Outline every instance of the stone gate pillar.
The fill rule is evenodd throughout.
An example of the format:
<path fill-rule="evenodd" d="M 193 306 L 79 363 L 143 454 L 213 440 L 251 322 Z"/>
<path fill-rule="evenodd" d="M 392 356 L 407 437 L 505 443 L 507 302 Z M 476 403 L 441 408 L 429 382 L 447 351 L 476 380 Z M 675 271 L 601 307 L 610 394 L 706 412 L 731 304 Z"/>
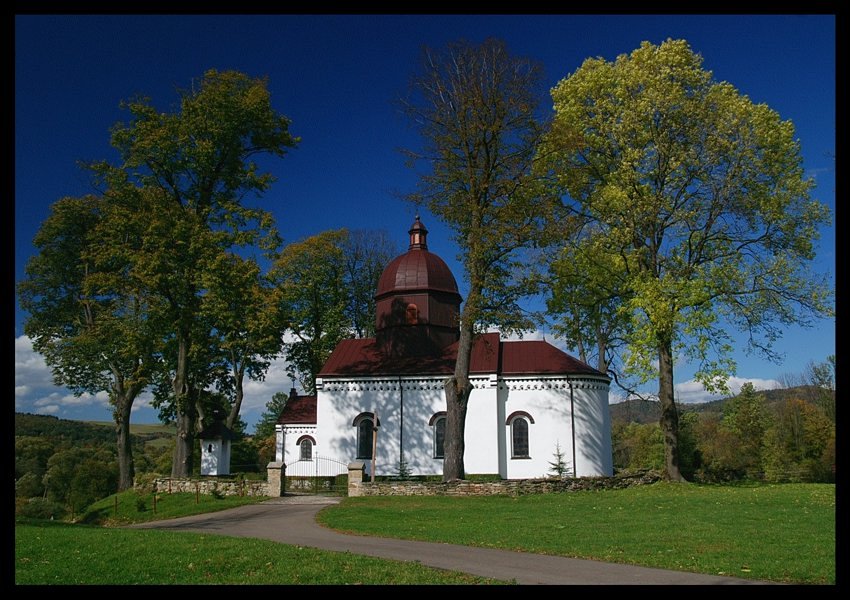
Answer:
<path fill-rule="evenodd" d="M 348 464 L 348 495 L 351 497 L 362 496 L 362 490 L 365 468 L 365 462 L 361 461 L 355 461 Z"/>
<path fill-rule="evenodd" d="M 267 479 L 268 495 L 274 497 L 280 497 L 285 495 L 285 475 L 286 465 L 281 461 L 271 462 L 267 465 Z"/>

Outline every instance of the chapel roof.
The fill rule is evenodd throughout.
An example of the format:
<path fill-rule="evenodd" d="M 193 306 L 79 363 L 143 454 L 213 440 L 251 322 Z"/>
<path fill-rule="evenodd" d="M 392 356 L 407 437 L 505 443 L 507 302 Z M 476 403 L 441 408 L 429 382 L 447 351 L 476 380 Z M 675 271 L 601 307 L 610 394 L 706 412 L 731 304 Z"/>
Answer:
<path fill-rule="evenodd" d="M 284 408 L 277 422 L 279 424 L 317 424 L 317 396 L 313 395 L 309 396 L 305 396 L 291 395 Z"/>

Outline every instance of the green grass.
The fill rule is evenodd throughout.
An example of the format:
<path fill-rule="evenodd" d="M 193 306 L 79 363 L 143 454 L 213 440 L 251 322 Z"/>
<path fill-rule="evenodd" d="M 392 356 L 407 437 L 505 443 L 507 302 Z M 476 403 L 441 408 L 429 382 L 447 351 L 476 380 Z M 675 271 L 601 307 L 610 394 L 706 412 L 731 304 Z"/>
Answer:
<path fill-rule="evenodd" d="M 501 582 L 421 566 L 415 563 L 386 560 L 345 553 L 324 551 L 260 540 L 181 532 L 115 529 L 46 521 L 16 522 L 15 537 L 15 584 L 95 584 L 118 585 L 141 584 L 477 584 Z"/>
<path fill-rule="evenodd" d="M 835 485 L 805 484 L 718 486 L 661 483 L 625 489 L 513 497 L 382 497 L 346 498 L 341 504 L 321 510 L 318 521 L 331 528 L 352 533 L 515 550 L 695 572 L 794 583 L 835 584 Z"/>
<path fill-rule="evenodd" d="M 110 496 L 89 506 L 79 521 L 86 524 L 121 525 L 159 520 L 212 512 L 232 508 L 246 504 L 253 504 L 269 499 L 264 496 L 226 496 L 218 499 L 211 495 L 188 493 L 157 493 L 156 512 L 154 512 L 153 493 L 141 494 L 133 490 L 128 490 L 117 495 L 118 502 L 116 514 L 116 495 Z"/>

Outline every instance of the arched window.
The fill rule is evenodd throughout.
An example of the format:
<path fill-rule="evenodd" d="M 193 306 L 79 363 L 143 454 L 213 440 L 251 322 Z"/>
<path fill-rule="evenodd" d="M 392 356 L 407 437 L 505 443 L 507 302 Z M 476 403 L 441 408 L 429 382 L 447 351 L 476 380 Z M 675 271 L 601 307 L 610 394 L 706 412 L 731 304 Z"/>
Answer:
<path fill-rule="evenodd" d="M 299 460 L 312 461 L 313 457 L 313 448 L 316 443 L 315 439 L 309 435 L 302 435 L 297 439 L 296 444 L 299 449 Z"/>
<path fill-rule="evenodd" d="M 428 423 L 433 427 L 434 448 L 433 457 L 439 459 L 443 459 L 445 456 L 444 446 L 445 440 L 446 414 L 444 411 L 434 414 Z"/>
<path fill-rule="evenodd" d="M 508 417 L 507 422 L 511 430 L 511 454 L 512 458 L 517 459 L 530 458 L 529 451 L 529 423 L 533 424 L 534 420 L 529 414 L 523 411 L 518 411 L 513 413 Z"/>
<path fill-rule="evenodd" d="M 372 459 L 373 430 L 374 424 L 372 413 L 361 413 L 353 422 L 357 432 L 357 454 L 356 458 L 361 459 Z"/>
<path fill-rule="evenodd" d="M 313 444 L 310 439 L 304 438 L 300 443 L 300 460 L 308 461 L 312 461 L 312 452 Z"/>

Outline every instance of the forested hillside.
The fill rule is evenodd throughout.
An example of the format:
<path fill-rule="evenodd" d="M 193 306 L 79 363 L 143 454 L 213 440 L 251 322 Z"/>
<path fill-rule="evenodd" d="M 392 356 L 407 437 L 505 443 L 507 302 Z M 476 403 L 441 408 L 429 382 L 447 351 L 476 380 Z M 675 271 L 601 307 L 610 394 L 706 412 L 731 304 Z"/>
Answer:
<path fill-rule="evenodd" d="M 745 385 L 738 396 L 697 404 L 678 404 L 681 470 L 691 479 L 706 481 L 721 481 L 741 479 L 755 479 L 773 481 L 807 481 L 830 482 L 835 479 L 835 390 L 809 385 L 773 390 L 755 391 L 751 385 Z M 613 458 L 615 470 L 661 469 L 663 465 L 663 435 L 659 425 L 660 407 L 658 402 L 643 400 L 631 400 L 611 405 Z"/>
<path fill-rule="evenodd" d="M 114 424 L 108 423 L 96 423 L 62 419 L 53 416 L 22 413 L 15 413 L 15 475 L 16 513 L 30 516 L 47 517 L 78 513 L 88 505 L 117 491 L 118 477 L 117 453 Z M 171 471 L 171 462 L 174 446 L 174 427 L 167 425 L 130 425 L 136 482 L 145 481 L 157 476 L 168 476 Z M 258 452 L 251 438 L 240 438 L 232 445 L 231 464 L 234 473 L 259 472 L 260 468 Z M 198 475 L 200 461 L 196 459 L 194 475 Z"/>

